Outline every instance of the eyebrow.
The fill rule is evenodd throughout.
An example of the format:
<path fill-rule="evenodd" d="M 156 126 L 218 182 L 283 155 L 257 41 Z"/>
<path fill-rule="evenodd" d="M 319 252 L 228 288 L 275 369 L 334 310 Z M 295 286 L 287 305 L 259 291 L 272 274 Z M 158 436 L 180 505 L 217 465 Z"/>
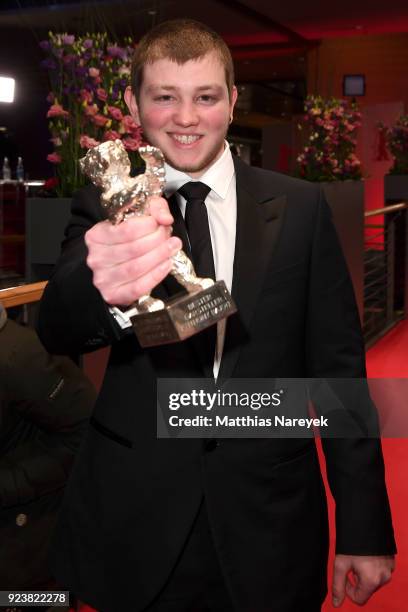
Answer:
<path fill-rule="evenodd" d="M 172 91 L 176 91 L 181 88 L 179 88 L 175 86 L 169 85 L 151 85 L 147 87 L 147 91 L 149 92 L 157 90 Z M 219 85 L 217 84 L 207 84 L 209 85 L 204 85 L 197 87 L 196 91 L 205 91 L 212 90 L 219 91 L 221 92 L 223 88 Z"/>

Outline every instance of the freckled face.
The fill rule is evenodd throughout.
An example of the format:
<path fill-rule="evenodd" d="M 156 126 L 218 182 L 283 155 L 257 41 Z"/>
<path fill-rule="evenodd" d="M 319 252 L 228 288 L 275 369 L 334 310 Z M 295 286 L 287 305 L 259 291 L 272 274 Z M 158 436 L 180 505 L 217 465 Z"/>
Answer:
<path fill-rule="evenodd" d="M 215 53 L 210 53 L 198 60 L 192 60 L 180 65 L 168 59 L 161 59 L 144 66 L 143 76 L 138 105 L 129 87 L 125 93 L 125 100 L 134 119 L 141 124 L 147 141 L 151 144 L 160 148 L 169 164 L 175 168 L 185 172 L 194 178 L 198 177 L 221 156 L 224 148 L 224 141 L 237 96 L 235 85 L 230 100 L 223 66 Z"/>

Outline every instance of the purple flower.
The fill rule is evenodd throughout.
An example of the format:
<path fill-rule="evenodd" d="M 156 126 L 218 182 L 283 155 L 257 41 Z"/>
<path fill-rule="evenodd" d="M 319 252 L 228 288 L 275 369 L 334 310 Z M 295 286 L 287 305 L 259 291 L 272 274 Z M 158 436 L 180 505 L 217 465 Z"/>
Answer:
<path fill-rule="evenodd" d="M 107 47 L 107 51 L 110 56 L 115 57 L 123 59 L 126 54 L 126 50 L 116 45 L 112 45 Z"/>
<path fill-rule="evenodd" d="M 83 43 L 84 48 L 89 49 L 93 47 L 93 40 L 91 39 L 85 39 Z"/>
<path fill-rule="evenodd" d="M 62 40 L 63 44 L 70 45 L 72 45 L 75 41 L 75 37 L 76 36 L 67 34 L 62 36 Z"/>
<path fill-rule="evenodd" d="M 41 62 L 41 66 L 46 69 L 49 70 L 53 70 L 57 68 L 56 64 L 54 60 L 50 58 L 47 58 Z"/>
<path fill-rule="evenodd" d="M 51 44 L 48 40 L 44 40 L 40 42 L 39 45 L 42 50 L 47 51 L 51 49 Z"/>

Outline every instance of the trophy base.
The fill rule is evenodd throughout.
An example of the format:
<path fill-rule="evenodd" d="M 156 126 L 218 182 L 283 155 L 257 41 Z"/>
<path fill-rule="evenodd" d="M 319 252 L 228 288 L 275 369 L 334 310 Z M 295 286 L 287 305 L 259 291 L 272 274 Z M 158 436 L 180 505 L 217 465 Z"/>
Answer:
<path fill-rule="evenodd" d="M 131 318 L 132 325 L 141 347 L 149 347 L 181 341 L 186 339 L 234 313 L 237 309 L 227 288 L 224 281 L 218 281 L 213 285 L 206 289 L 183 295 L 167 302 L 164 309 L 157 311 L 137 314 Z"/>

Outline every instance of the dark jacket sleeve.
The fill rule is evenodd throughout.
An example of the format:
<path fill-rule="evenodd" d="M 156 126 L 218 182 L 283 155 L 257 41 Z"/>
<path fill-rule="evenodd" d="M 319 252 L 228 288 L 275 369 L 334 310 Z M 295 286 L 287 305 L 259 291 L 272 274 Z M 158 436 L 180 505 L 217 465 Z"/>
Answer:
<path fill-rule="evenodd" d="M 364 379 L 366 375 L 364 345 L 358 312 L 349 275 L 332 221 L 329 207 L 322 198 L 316 219 L 311 264 L 310 291 L 306 341 L 309 376 L 328 379 Z M 347 438 L 323 438 L 322 443 L 326 461 L 328 479 L 336 504 L 336 552 L 345 554 L 374 555 L 392 554 L 396 551 L 390 509 L 385 482 L 383 459 L 380 438 L 354 437 Z M 355 410 L 360 423 L 373 423 L 373 406 L 368 391 L 359 395 L 358 403 L 354 397 Z M 345 396 L 343 404 L 350 409 L 350 389 L 344 389 Z M 339 383 L 337 391 L 341 395 L 342 391 Z M 364 382 L 358 386 L 361 393 Z"/>
<path fill-rule="evenodd" d="M 77 354 L 89 352 L 110 345 L 121 338 L 125 333 L 119 327 L 99 292 L 92 283 L 92 273 L 86 262 L 87 250 L 84 238 L 85 233 L 96 223 L 102 221 L 104 217 L 100 203 L 100 191 L 91 185 L 76 193 L 73 197 L 70 220 L 65 232 L 65 239 L 62 245 L 62 251 L 52 276 L 45 290 L 40 306 L 37 330 L 43 344 L 52 354 Z"/>
<path fill-rule="evenodd" d="M 0 381 L 2 393 L 0 441 L 0 505 L 5 507 L 23 504 L 64 486 L 68 476 L 85 430 L 96 396 L 94 388 L 79 369 L 68 358 L 54 358 L 45 351 L 34 331 L 9 321 L 0 333 Z"/>

